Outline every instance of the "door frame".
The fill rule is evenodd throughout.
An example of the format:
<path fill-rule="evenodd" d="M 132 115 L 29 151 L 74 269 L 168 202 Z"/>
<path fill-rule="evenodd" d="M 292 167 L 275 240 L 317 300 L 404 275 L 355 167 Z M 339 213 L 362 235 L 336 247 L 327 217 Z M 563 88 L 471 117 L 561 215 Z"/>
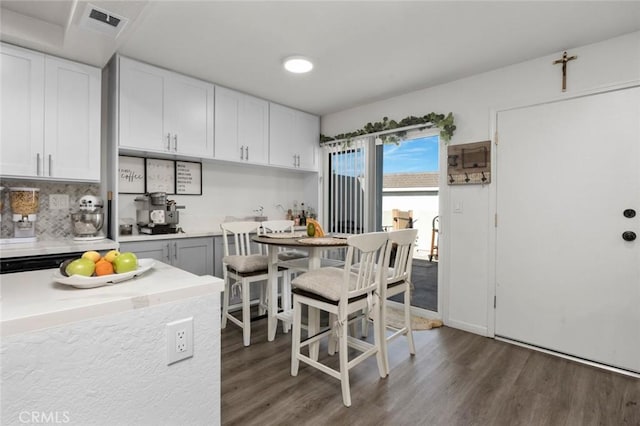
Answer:
<path fill-rule="evenodd" d="M 448 183 L 446 179 L 446 168 L 447 150 L 448 144 L 442 140 L 437 129 L 430 128 L 424 130 L 411 132 L 407 140 L 438 136 L 438 164 L 439 168 L 438 183 L 438 214 L 440 218 L 440 223 L 438 239 L 438 254 L 437 305 L 436 312 L 411 305 L 410 309 L 412 314 L 424 318 L 436 320 L 444 320 L 448 307 L 445 303 L 448 299 L 448 279 L 447 269 L 448 265 L 449 252 L 442 248 L 449 246 L 443 240 L 443 218 L 448 211 L 446 207 L 448 203 Z M 384 145 L 374 140 L 373 153 L 375 168 L 375 186 L 373 200 L 370 206 L 374 211 L 373 223 L 377 226 L 381 219 L 382 193 L 382 185 L 383 175 L 382 171 L 383 159 L 378 147 Z M 387 302 L 392 306 L 399 308 L 403 305 L 391 300 Z"/>
<path fill-rule="evenodd" d="M 491 152 L 491 163 L 493 167 L 492 174 L 495 184 L 489 187 L 489 216 L 488 226 L 493 229 L 489 233 L 488 250 L 488 261 L 487 306 L 487 337 L 495 338 L 496 309 L 494 304 L 496 296 L 497 240 L 497 231 L 496 220 L 499 221 L 497 209 L 497 187 L 500 178 L 497 166 L 497 160 L 499 143 L 498 124 L 498 113 L 513 110 L 560 102 L 579 98 L 592 96 L 614 91 L 640 87 L 640 80 L 633 80 L 627 82 L 605 86 L 569 94 L 530 100 L 532 101 L 502 107 L 498 107 L 490 109 L 490 135 L 491 143 L 494 148 Z"/>

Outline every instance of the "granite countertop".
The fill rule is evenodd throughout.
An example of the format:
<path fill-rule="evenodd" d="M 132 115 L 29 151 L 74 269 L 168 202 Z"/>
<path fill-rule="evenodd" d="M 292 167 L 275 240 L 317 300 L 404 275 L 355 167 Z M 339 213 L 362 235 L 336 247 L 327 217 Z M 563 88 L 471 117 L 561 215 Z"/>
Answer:
<path fill-rule="evenodd" d="M 119 236 L 117 240 L 121 243 L 130 242 L 147 241 L 171 239 L 188 238 L 221 236 L 222 234 L 221 230 L 202 230 L 198 231 L 193 231 L 177 233 L 152 235 L 146 234 L 139 234 Z"/>
<path fill-rule="evenodd" d="M 158 240 L 182 238 L 210 237 L 221 236 L 223 232 L 218 228 L 214 230 L 210 229 L 198 230 L 189 230 L 184 232 L 171 234 L 161 234 L 155 235 L 143 234 L 139 234 L 123 236 L 119 236 L 118 239 L 119 243 Z M 295 226 L 293 230 L 299 231 L 306 230 L 306 226 Z"/>
<path fill-rule="evenodd" d="M 6 258 L 66 253 L 81 252 L 90 250 L 103 251 L 118 249 L 119 244 L 113 240 L 107 239 L 92 241 L 76 241 L 70 238 L 69 239 L 49 240 L 43 240 L 27 243 L 9 243 L 0 245 L 0 258 Z"/>
<path fill-rule="evenodd" d="M 187 238 L 208 237 L 214 237 L 223 235 L 219 227 L 216 229 L 203 229 L 199 230 L 191 229 L 185 232 L 172 234 L 161 234 L 155 235 L 139 234 L 119 236 L 117 242 L 109 239 L 105 239 L 93 241 L 76 241 L 71 238 L 55 240 L 40 240 L 35 242 L 25 243 L 12 243 L 0 244 L 0 258 L 7 258 L 79 252 L 89 251 L 87 250 L 106 251 L 114 249 L 119 249 L 119 243 Z M 298 231 L 307 229 L 303 226 L 297 226 L 293 228 Z"/>
<path fill-rule="evenodd" d="M 56 269 L 4 274 L 0 282 L 1 337 L 52 327 L 105 315 L 113 314 L 221 291 L 223 290 L 223 280 L 210 276 L 198 276 L 169 265 L 156 261 L 153 267 L 142 275 L 121 283 L 88 289 L 80 289 L 54 282 L 53 275 Z"/>

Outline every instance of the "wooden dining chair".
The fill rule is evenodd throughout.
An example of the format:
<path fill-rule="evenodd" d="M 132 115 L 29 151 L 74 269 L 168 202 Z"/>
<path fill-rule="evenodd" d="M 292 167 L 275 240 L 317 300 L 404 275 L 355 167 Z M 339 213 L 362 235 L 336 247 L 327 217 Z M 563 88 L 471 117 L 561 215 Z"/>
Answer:
<path fill-rule="evenodd" d="M 292 278 L 296 273 L 296 269 L 287 268 L 280 263 L 279 267 L 283 274 L 282 284 L 280 294 L 280 309 L 285 312 L 290 310 L 292 305 L 291 298 L 291 287 L 290 285 Z M 294 235 L 294 220 L 271 220 L 269 221 L 263 221 L 261 225 L 263 233 L 271 233 L 282 234 L 286 233 Z M 308 253 L 297 250 L 291 250 L 280 246 L 278 254 L 278 259 L 283 262 L 308 257 Z M 287 321 L 282 321 L 283 333 L 288 333 L 291 327 L 291 323 Z"/>
<path fill-rule="evenodd" d="M 379 338 L 382 334 L 379 321 L 374 322 L 375 334 L 373 344 L 348 335 L 348 322 L 350 313 L 380 309 L 377 300 L 377 292 L 382 279 L 383 266 L 386 255 L 388 237 L 385 231 L 351 236 L 347 240 L 348 246 L 344 268 L 326 267 L 304 273 L 292 281 L 294 313 L 292 344 L 291 375 L 297 377 L 300 361 L 316 368 L 340 380 L 342 385 L 343 402 L 346 407 L 351 405 L 349 370 L 370 356 L 376 355 L 380 377 L 386 376 L 382 351 Z M 325 337 L 330 338 L 334 332 L 338 335 L 339 371 L 317 361 L 319 341 Z M 319 326 L 318 310 L 327 311 L 335 320 L 326 330 L 315 333 Z M 301 342 L 301 315 L 302 305 L 307 305 L 309 309 L 308 337 Z M 351 360 L 348 359 L 349 347 L 356 349 L 362 353 Z M 355 258 L 359 259 L 359 267 L 356 272 L 352 272 L 351 267 Z M 309 346 L 309 356 L 303 354 L 300 349 Z"/>
<path fill-rule="evenodd" d="M 294 235 L 294 220 L 271 220 L 260 222 L 264 233 L 288 233 Z M 298 250 L 293 250 L 282 247 L 279 252 L 278 255 L 279 260 L 285 261 L 307 257 L 308 253 Z"/>
<path fill-rule="evenodd" d="M 261 222 L 229 222 L 221 224 L 223 235 L 224 250 L 223 265 L 223 275 L 225 286 L 221 327 L 226 328 L 227 319 L 243 329 L 243 340 L 244 346 L 250 346 L 250 306 L 251 302 L 250 285 L 254 283 L 260 283 L 260 293 L 258 314 L 263 315 L 267 310 L 266 289 L 268 277 L 268 258 L 259 249 L 251 251 L 251 233 L 261 233 Z M 242 320 L 238 319 L 229 313 L 229 301 L 232 296 L 232 288 L 239 288 L 242 301 Z M 234 243 L 234 254 L 230 253 L 230 238 Z M 278 275 L 282 278 L 282 271 Z M 235 281 L 232 286 L 231 280 Z"/>
<path fill-rule="evenodd" d="M 411 277 L 413 258 L 418 229 L 404 229 L 388 232 L 389 243 L 390 247 L 387 254 L 388 259 L 384 261 L 385 265 L 389 265 L 381 283 L 379 292 L 380 296 L 380 311 L 379 309 L 381 327 L 379 329 L 382 334 L 380 338 L 386 374 L 390 372 L 387 347 L 389 341 L 403 335 L 407 337 L 410 355 L 415 355 L 415 348 L 411 325 Z M 403 304 L 404 322 L 402 328 L 395 328 L 387 324 L 387 314 L 388 298 L 403 293 Z M 386 335 L 386 329 L 393 330 L 392 334 Z"/>

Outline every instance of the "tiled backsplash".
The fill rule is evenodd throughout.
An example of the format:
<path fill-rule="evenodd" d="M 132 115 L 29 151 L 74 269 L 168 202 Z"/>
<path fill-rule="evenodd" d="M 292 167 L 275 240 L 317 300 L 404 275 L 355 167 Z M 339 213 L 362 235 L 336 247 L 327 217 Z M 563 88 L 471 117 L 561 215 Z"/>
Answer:
<path fill-rule="evenodd" d="M 0 232 L 0 238 L 13 238 L 13 225 L 10 206 L 9 187 L 29 187 L 40 188 L 38 219 L 36 223 L 36 235 L 39 239 L 48 240 L 60 238 L 72 238 L 70 211 L 77 211 L 78 201 L 83 195 L 92 195 L 99 196 L 100 184 L 70 183 L 18 180 L 11 180 L 7 179 L 0 182 L 5 189 L 3 196 L 2 222 Z M 53 210 L 49 208 L 49 198 L 50 194 L 67 194 L 69 198 L 69 209 Z"/>

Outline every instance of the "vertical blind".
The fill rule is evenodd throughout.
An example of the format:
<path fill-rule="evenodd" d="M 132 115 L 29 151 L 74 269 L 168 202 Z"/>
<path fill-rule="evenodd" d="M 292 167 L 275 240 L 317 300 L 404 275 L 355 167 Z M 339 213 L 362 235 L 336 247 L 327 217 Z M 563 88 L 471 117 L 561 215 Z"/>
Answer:
<path fill-rule="evenodd" d="M 328 178 L 326 182 L 328 223 L 329 232 L 355 234 L 366 232 L 368 228 L 369 194 L 368 185 L 372 184 L 367 178 L 368 148 L 370 144 L 370 138 L 355 139 L 346 144 L 342 142 L 324 145 L 325 154 L 328 161 Z"/>

